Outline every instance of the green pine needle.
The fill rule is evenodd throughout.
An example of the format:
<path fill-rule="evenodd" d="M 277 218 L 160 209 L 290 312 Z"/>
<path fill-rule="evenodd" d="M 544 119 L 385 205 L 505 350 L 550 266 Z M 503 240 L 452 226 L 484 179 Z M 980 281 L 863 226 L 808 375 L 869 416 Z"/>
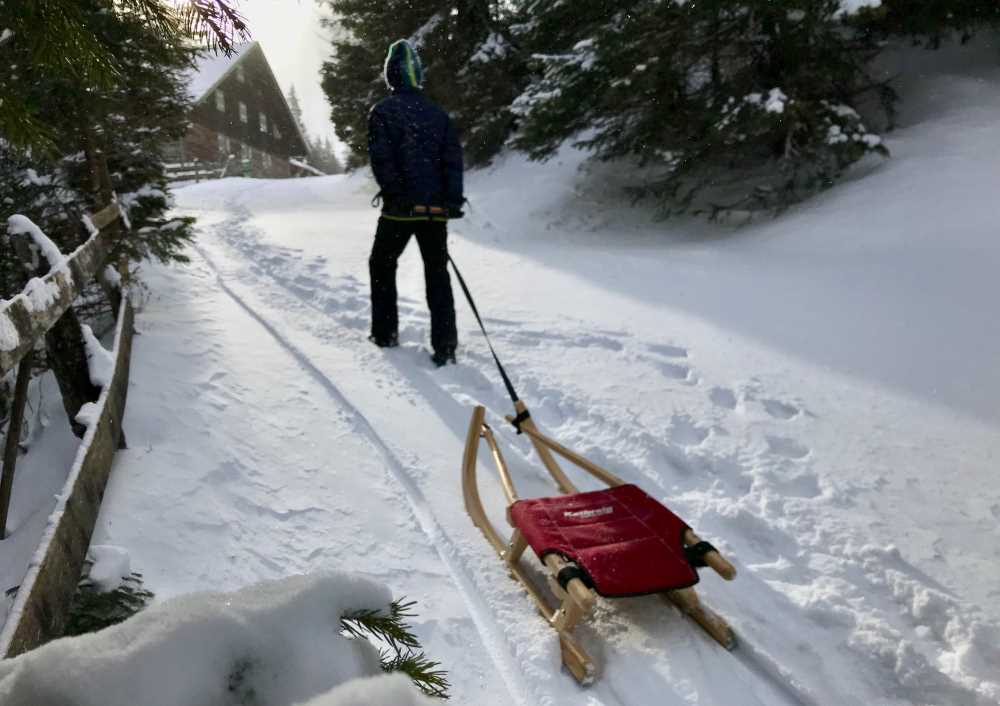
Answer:
<path fill-rule="evenodd" d="M 144 588 L 142 574 L 132 573 L 129 577 L 125 577 L 122 585 L 110 592 L 102 592 L 88 579 L 82 581 L 72 602 L 64 636 L 75 636 L 95 632 L 122 622 L 144 609 L 155 595 Z"/>
<path fill-rule="evenodd" d="M 413 610 L 416 601 L 405 602 L 401 599 L 390 604 L 388 611 L 365 609 L 346 614 L 341 619 L 342 631 L 350 638 L 374 638 L 387 644 L 390 649 L 380 651 L 380 660 L 383 671 L 404 673 L 427 695 L 440 698 L 448 698 L 449 683 L 446 670 L 438 669 L 440 663 L 430 659 L 421 651 L 419 642 L 406 620 L 415 617 Z"/>
<path fill-rule="evenodd" d="M 384 650 L 380 652 L 382 670 L 388 673 L 401 672 L 407 675 L 427 696 L 447 699 L 450 686 L 445 669 L 437 669 L 441 663 L 430 659 L 422 652 L 390 653 Z"/>

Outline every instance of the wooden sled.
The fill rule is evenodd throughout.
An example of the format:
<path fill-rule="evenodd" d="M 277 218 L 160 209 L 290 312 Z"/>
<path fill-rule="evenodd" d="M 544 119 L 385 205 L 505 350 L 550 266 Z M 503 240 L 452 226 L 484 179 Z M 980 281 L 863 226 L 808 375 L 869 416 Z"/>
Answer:
<path fill-rule="evenodd" d="M 727 581 L 736 576 L 735 567 L 662 505 L 616 476 L 541 433 L 531 419 L 523 402 L 517 401 L 517 418 L 508 417 L 529 439 L 563 495 L 552 499 L 519 500 L 506 464 L 491 428 L 485 422 L 485 407 L 477 406 L 473 411 L 464 452 L 462 480 L 466 510 L 502 560 L 511 575 L 525 587 L 542 615 L 559 635 L 563 664 L 582 685 L 592 682 L 597 674 L 597 666 L 572 633 L 575 627 L 591 613 L 598 595 L 617 596 L 657 593 L 675 605 L 729 651 L 734 648 L 737 639 L 726 621 L 701 603 L 692 585 L 698 581 L 696 566 L 709 566 Z M 660 536 L 618 544 L 610 551 L 598 549 L 592 557 L 585 548 L 575 553 L 545 548 L 545 534 L 553 519 L 577 524 L 581 531 L 600 537 L 630 525 L 633 513 L 644 513 L 633 526 L 656 525 L 650 517 L 675 525 L 678 535 L 664 534 L 667 539 L 674 536 L 675 552 Z M 479 493 L 476 472 L 478 450 L 481 438 L 486 441 L 496 465 L 507 502 L 507 521 L 514 529 L 509 539 L 504 539 L 486 516 Z M 610 490 L 581 494 L 566 475 L 552 454 L 561 456 L 606 484 Z M 530 545 L 543 562 L 554 604 L 539 589 L 521 564 L 521 556 Z M 663 570 L 654 577 L 646 577 L 637 592 L 619 581 L 623 574 L 646 572 L 652 564 Z M 610 561 L 615 565 L 602 584 L 593 575 Z M 571 528 L 556 528 L 552 536 L 564 536 Z M 636 551 L 616 547 L 640 547 Z M 678 576 L 664 579 L 671 571 Z"/>

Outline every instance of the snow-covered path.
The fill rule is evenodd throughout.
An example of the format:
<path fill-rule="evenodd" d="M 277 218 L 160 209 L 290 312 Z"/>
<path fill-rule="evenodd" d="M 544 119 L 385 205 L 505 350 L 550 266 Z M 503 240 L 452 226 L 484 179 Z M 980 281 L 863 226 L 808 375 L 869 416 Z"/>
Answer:
<path fill-rule="evenodd" d="M 497 428 L 509 404 L 461 301 L 462 365 L 433 371 L 422 343 L 426 330 L 420 266 L 413 252 L 401 263 L 402 348 L 386 352 L 367 344 L 367 286 L 364 269 L 372 220 L 364 181 L 343 178 L 281 183 L 229 181 L 182 190 L 182 205 L 201 220 L 201 237 L 189 268 L 152 271 L 152 299 L 143 317 L 129 417 L 131 450 L 121 457 L 109 493 L 98 541 L 126 546 L 161 597 L 208 587 L 232 588 L 263 578 L 330 567 L 368 571 L 420 604 L 420 633 L 429 652 L 451 669 L 459 702 L 560 704 L 582 693 L 558 668 L 557 642 L 492 556 L 461 506 L 458 466 L 471 404 L 486 403 Z M 707 574 L 701 592 L 736 628 L 744 643 L 735 655 L 726 654 L 655 597 L 605 604 L 583 638 L 606 665 L 601 681 L 581 695 L 592 703 L 864 704 L 985 703 L 996 628 L 972 605 L 892 548 L 894 521 L 881 536 L 856 499 L 871 489 L 824 472 L 815 447 L 828 444 L 827 409 L 788 393 L 771 372 L 739 380 L 712 377 L 713 359 L 678 336 L 635 334 L 630 324 L 612 328 L 609 313 L 626 304 L 580 279 L 569 289 L 576 318 L 553 316 L 557 304 L 501 294 L 489 271 L 519 269 L 523 287 L 538 280 L 553 298 L 570 286 L 561 275 L 458 237 L 452 245 L 459 263 L 466 265 L 518 386 L 541 424 L 663 499 L 736 558 L 743 573 L 733 585 Z M 500 433 L 525 496 L 551 493 L 525 442 L 503 429 Z M 498 489 L 485 479 L 487 505 L 502 508 Z M 639 318 L 652 315 L 635 306 L 621 310 Z M 859 392 L 841 395 L 857 406 Z"/>
<path fill-rule="evenodd" d="M 527 443 L 501 422 L 510 407 L 469 310 L 459 301 L 460 365 L 434 371 L 427 357 L 422 273 L 415 247 L 400 261 L 401 348 L 385 352 L 368 344 L 367 260 L 375 216 L 367 204 L 374 190 L 362 175 L 279 182 L 232 179 L 180 189 L 178 208 L 199 218 L 199 239 L 189 267 L 149 269 L 151 299 L 140 316 L 127 425 L 131 449 L 118 457 L 96 541 L 124 546 L 160 597 L 331 567 L 368 572 L 418 603 L 423 645 L 451 671 L 457 702 L 492 704 L 853 704 L 989 706 L 1000 701 L 1000 493 L 994 479 L 1000 432 L 992 401 L 1000 396 L 1000 332 L 990 325 L 1000 283 L 991 275 L 1000 257 L 993 231 L 1000 160 L 1000 128 L 987 108 L 1000 105 L 996 68 L 986 73 L 924 77 L 941 106 L 890 140 L 897 161 L 780 219 L 735 232 L 699 225 L 652 226 L 602 193 L 613 173 L 581 180 L 572 152 L 541 168 L 510 157 L 470 180 L 470 218 L 452 226 L 451 250 L 468 278 L 514 381 L 541 427 L 659 497 L 735 560 L 741 575 L 730 585 L 706 573 L 699 592 L 737 629 L 742 647 L 729 655 L 656 597 L 603 602 L 581 638 L 605 667 L 599 682 L 583 691 L 560 671 L 557 641 L 501 567 L 462 509 L 459 458 L 473 403 L 484 404 L 525 497 L 553 492 Z M 503 526 L 501 495 L 483 460 L 483 497 Z"/>

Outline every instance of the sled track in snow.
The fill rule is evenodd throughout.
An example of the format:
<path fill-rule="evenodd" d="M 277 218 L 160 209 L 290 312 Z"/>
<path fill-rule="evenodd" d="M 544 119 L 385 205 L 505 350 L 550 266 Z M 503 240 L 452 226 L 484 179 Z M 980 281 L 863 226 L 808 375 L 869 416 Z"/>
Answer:
<path fill-rule="evenodd" d="M 461 565 L 456 548 L 443 529 L 407 468 L 367 418 L 300 348 L 293 343 L 239 294 L 227 285 L 220 269 L 203 249 L 195 247 L 212 270 L 222 290 L 257 322 L 311 374 L 335 401 L 350 412 L 365 437 L 386 461 L 393 476 L 405 493 L 413 515 L 441 558 L 462 594 L 486 648 L 512 696 L 521 704 L 537 703 L 517 661 L 510 651 L 507 637 L 499 631 L 491 608 L 479 594 L 466 568 Z M 733 656 L 746 670 L 771 688 L 789 706 L 819 706 L 814 697 L 792 681 L 786 670 L 744 640 Z M 305 306 L 337 324 L 342 325 L 325 310 L 303 296 L 280 278 L 269 272 L 263 275 Z M 596 702 L 609 706 L 615 702 L 626 705 L 627 699 L 619 694 L 613 680 L 606 680 Z M 219 225 L 220 232 L 243 227 L 249 219 L 249 213 L 233 203 L 234 217 Z M 431 406 L 435 406 L 421 385 L 414 386 Z M 452 397 L 447 391 L 440 389 L 441 394 Z M 661 485 L 660 479 L 650 479 Z"/>
<path fill-rule="evenodd" d="M 392 475 L 404 492 L 414 517 L 448 570 L 455 584 L 461 592 L 485 647 L 513 698 L 523 706 L 533 706 L 537 701 L 525 686 L 524 679 L 519 678 L 520 671 L 507 650 L 505 637 L 499 633 L 489 607 L 479 595 L 468 572 L 457 559 L 458 552 L 449 538 L 443 530 L 421 491 L 407 471 L 406 467 L 364 415 L 318 367 L 293 343 L 241 296 L 228 286 L 221 272 L 209 255 L 201 247 L 193 246 L 212 271 L 222 291 L 253 319 L 312 376 L 329 395 L 351 415 L 358 428 L 380 456 L 384 459 Z"/>

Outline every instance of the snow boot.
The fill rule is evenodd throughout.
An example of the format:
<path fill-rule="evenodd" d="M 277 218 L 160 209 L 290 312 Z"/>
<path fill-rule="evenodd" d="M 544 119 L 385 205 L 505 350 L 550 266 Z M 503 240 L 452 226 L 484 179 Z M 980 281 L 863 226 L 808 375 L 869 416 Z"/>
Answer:
<path fill-rule="evenodd" d="M 430 358 L 437 368 L 443 367 L 449 363 L 456 364 L 455 350 L 451 348 L 449 349 L 445 349 L 441 351 L 435 351 Z"/>
<path fill-rule="evenodd" d="M 386 338 L 380 337 L 373 335 L 369 336 L 368 340 L 370 341 L 380 348 L 394 348 L 399 346 L 398 335 L 394 334 Z"/>

